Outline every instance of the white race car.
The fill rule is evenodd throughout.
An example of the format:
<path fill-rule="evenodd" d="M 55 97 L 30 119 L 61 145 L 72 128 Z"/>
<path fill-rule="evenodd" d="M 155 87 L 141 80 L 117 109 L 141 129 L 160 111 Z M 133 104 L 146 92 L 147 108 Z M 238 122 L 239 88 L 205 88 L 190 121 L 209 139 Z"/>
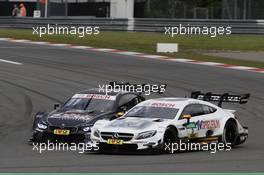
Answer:
<path fill-rule="evenodd" d="M 111 148 L 111 150 L 129 149 L 144 150 L 149 149 L 154 150 L 171 151 L 164 148 L 173 143 L 185 142 L 186 143 L 221 143 L 231 147 L 244 143 L 248 136 L 248 128 L 241 125 L 233 113 L 236 111 L 221 108 L 222 102 L 234 102 L 242 104 L 247 102 L 249 98 L 249 94 L 241 95 L 218 94 L 193 92 L 190 98 L 161 98 L 148 100 L 140 103 L 134 107 L 121 117 L 113 121 L 101 120 L 97 121 L 92 129 L 91 138 L 93 142 L 99 142 L 100 148 L 101 150 Z M 218 105 L 207 102 L 207 101 L 218 102 Z"/>

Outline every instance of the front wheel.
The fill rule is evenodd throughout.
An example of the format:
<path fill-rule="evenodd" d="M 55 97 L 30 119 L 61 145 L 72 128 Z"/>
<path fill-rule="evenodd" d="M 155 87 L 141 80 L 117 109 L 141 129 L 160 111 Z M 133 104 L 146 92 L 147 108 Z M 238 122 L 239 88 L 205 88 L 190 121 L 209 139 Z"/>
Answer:
<path fill-rule="evenodd" d="M 165 133 L 164 136 L 162 147 L 162 151 L 165 153 L 172 153 L 173 146 L 178 140 L 177 133 L 178 132 L 173 129 L 169 128 L 168 128 Z"/>

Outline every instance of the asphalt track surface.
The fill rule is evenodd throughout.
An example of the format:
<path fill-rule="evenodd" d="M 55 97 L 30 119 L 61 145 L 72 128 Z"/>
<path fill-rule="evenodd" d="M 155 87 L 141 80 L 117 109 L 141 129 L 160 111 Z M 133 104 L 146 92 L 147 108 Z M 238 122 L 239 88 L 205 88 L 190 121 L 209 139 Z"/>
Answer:
<path fill-rule="evenodd" d="M 63 48 L 15 43 L 0 41 L 0 59 L 8 60 L 22 63 L 21 66 L 0 61 L 0 172 L 264 172 L 264 147 L 263 131 L 264 125 L 264 101 L 263 92 L 264 78 L 263 74 L 205 66 L 132 57 L 115 54 Z M 53 103 L 62 102 L 79 90 L 96 87 L 100 84 L 104 84 L 112 80 L 142 83 L 168 83 L 166 96 L 186 96 L 193 90 L 197 90 L 236 93 L 251 93 L 251 99 L 247 105 L 225 105 L 224 107 L 238 110 L 237 114 L 243 124 L 248 126 L 250 134 L 248 142 L 230 151 L 223 151 L 212 154 L 206 151 L 200 152 L 192 152 L 164 155 L 115 155 L 93 154 L 82 154 L 72 151 L 45 152 L 41 154 L 32 150 L 32 146 L 27 144 L 27 140 L 30 136 L 32 117 L 37 111 L 48 111 L 52 109 Z"/>

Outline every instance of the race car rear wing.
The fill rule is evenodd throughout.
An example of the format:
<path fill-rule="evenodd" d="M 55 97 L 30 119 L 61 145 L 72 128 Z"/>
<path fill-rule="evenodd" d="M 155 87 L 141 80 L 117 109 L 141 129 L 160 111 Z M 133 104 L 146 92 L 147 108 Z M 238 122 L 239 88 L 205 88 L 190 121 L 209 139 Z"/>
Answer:
<path fill-rule="evenodd" d="M 250 98 L 250 94 L 248 93 L 249 94 L 236 95 L 232 95 L 228 93 L 220 94 L 215 94 L 211 92 L 203 93 L 200 92 L 200 91 L 196 91 L 191 93 L 191 98 L 197 99 L 201 100 L 206 101 L 218 102 L 218 106 L 221 107 L 223 102 L 236 103 L 243 104 L 247 103 L 249 98 Z"/>
<path fill-rule="evenodd" d="M 147 93 L 145 92 L 152 93 L 157 93 L 161 94 L 165 92 L 166 90 L 167 84 L 146 84 L 148 83 L 140 84 L 133 84 L 126 82 L 127 83 L 121 82 L 112 81 L 111 83 L 110 81 L 108 87 L 113 89 L 117 89 L 118 88 L 127 91 L 140 93 Z"/>

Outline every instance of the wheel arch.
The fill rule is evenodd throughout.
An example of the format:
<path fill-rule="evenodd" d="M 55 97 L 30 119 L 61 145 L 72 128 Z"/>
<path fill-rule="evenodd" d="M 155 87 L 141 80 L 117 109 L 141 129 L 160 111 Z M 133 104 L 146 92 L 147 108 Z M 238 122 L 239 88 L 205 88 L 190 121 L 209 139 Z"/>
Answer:
<path fill-rule="evenodd" d="M 231 121 L 235 123 L 236 126 L 238 126 L 237 121 L 235 118 L 231 117 L 230 117 L 226 119 L 224 123 L 222 129 L 221 127 L 222 133 L 223 134 L 225 128 L 227 123 Z"/>
<path fill-rule="evenodd" d="M 225 122 L 225 126 L 227 122 L 232 121 L 234 122 L 237 127 L 237 120 L 233 118 L 231 118 L 227 119 L 227 121 Z"/>

